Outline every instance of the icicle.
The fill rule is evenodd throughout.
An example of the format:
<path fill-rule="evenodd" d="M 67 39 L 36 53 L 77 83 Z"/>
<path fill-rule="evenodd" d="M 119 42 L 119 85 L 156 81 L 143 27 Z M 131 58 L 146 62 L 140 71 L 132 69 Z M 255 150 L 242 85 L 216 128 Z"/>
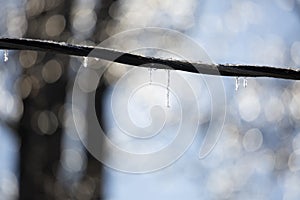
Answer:
<path fill-rule="evenodd" d="M 167 70 L 167 106 L 169 109 L 170 105 L 170 70 Z"/>
<path fill-rule="evenodd" d="M 4 50 L 4 62 L 7 62 L 8 60 L 8 50 Z"/>
<path fill-rule="evenodd" d="M 84 57 L 83 64 L 84 67 L 87 67 L 88 61 L 88 57 Z"/>
<path fill-rule="evenodd" d="M 247 77 L 244 77 L 243 82 L 243 87 L 246 88 L 248 84 L 247 79 Z"/>
<path fill-rule="evenodd" d="M 152 68 L 150 66 L 149 71 L 149 76 L 150 86 L 152 83 Z"/>
<path fill-rule="evenodd" d="M 239 88 L 239 77 L 236 77 L 235 80 L 235 90 L 236 92 Z"/>

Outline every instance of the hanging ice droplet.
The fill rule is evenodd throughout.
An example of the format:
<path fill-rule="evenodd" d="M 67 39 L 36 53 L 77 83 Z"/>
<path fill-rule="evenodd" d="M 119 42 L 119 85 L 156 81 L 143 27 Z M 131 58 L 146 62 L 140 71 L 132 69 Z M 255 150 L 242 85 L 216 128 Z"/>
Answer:
<path fill-rule="evenodd" d="M 244 77 L 243 82 L 243 87 L 246 88 L 248 84 L 247 79 L 247 77 Z"/>
<path fill-rule="evenodd" d="M 170 70 L 167 70 L 167 106 L 169 109 L 170 105 Z"/>
<path fill-rule="evenodd" d="M 88 61 L 88 57 L 84 57 L 83 64 L 84 67 L 87 67 Z"/>
<path fill-rule="evenodd" d="M 8 50 L 4 50 L 4 62 L 7 62 L 8 60 Z"/>
<path fill-rule="evenodd" d="M 236 92 L 239 88 L 239 83 L 240 85 L 239 81 L 239 77 L 236 77 L 235 80 L 235 90 Z"/>

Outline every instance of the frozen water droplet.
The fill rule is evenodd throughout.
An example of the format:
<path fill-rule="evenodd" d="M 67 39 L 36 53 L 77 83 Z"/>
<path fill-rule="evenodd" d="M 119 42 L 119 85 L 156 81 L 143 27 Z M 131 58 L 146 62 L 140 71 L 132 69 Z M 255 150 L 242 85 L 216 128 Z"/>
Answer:
<path fill-rule="evenodd" d="M 149 76 L 150 86 L 152 83 L 152 68 L 150 66 L 149 71 Z"/>
<path fill-rule="evenodd" d="M 83 64 L 84 67 L 87 67 L 88 61 L 88 57 L 84 57 Z"/>
<path fill-rule="evenodd" d="M 248 84 L 247 79 L 247 77 L 244 77 L 243 82 L 243 87 L 246 88 Z"/>
<path fill-rule="evenodd" d="M 170 70 L 167 70 L 167 106 L 169 109 L 170 105 Z"/>
<path fill-rule="evenodd" d="M 4 50 L 4 62 L 7 62 L 8 60 L 8 50 Z"/>
<path fill-rule="evenodd" d="M 239 83 L 240 85 L 239 81 L 239 77 L 236 77 L 235 80 L 235 90 L 236 92 L 239 88 Z"/>

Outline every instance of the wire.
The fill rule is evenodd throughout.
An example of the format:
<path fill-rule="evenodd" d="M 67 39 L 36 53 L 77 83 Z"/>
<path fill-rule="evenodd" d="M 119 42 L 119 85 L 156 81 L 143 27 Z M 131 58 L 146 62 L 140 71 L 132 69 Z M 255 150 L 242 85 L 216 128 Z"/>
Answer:
<path fill-rule="evenodd" d="M 177 70 L 194 73 L 198 73 L 210 75 L 232 76 L 237 77 L 267 77 L 287 79 L 296 80 L 300 80 L 300 69 L 282 68 L 270 66 L 265 66 L 233 64 L 210 64 L 198 62 L 190 62 L 182 60 L 178 60 L 166 59 L 142 56 L 119 51 L 95 46 L 86 46 L 64 43 L 66 42 L 58 42 L 42 40 L 11 38 L 0 38 L 0 49 L 17 50 L 31 50 L 70 55 L 77 56 L 92 57 L 128 65 L 147 67 L 147 64 L 151 64 L 155 63 L 155 67 L 159 69 L 164 69 Z"/>

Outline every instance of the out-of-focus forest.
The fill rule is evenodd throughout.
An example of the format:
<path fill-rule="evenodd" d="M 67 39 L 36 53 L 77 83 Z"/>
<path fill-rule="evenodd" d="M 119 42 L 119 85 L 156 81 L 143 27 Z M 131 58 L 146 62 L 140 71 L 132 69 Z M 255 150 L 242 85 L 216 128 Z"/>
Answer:
<path fill-rule="evenodd" d="M 84 58 L 50 53 L 24 50 L 20 51 L 8 51 L 8 60 L 0 62 L 0 199 L 106 199 L 110 200 L 125 199 L 283 199 L 288 200 L 300 198 L 300 98 L 300 82 L 269 78 L 239 78 L 239 86 L 236 90 L 236 78 L 218 77 L 223 83 L 226 101 L 226 113 L 221 135 L 218 142 L 210 154 L 202 160 L 198 158 L 199 150 L 212 119 L 211 111 L 211 93 L 204 80 L 214 80 L 215 77 L 173 71 L 140 69 L 132 72 L 134 68 L 113 63 L 99 80 L 95 101 L 99 122 L 107 136 L 113 143 L 129 152 L 136 152 L 144 154 L 158 150 L 169 144 L 180 125 L 180 109 L 186 107 L 190 111 L 189 119 L 198 126 L 196 136 L 190 148 L 173 164 L 154 172 L 142 174 L 125 173 L 105 166 L 86 150 L 78 134 L 78 128 L 84 133 L 92 129 L 86 107 L 87 101 L 82 99 L 80 104 L 75 105 L 75 116 L 72 91 L 78 71 L 86 61 Z M 66 42 L 71 44 L 96 45 L 112 37 L 116 34 L 138 28 L 154 27 L 165 28 L 179 32 L 194 40 L 206 53 L 212 62 L 241 64 L 264 65 L 299 68 L 300 64 L 300 0 L 229 0 L 180 0 L 176 1 L 138 0 L 113 1 L 107 0 L 12 0 L 1 1 L 0 24 L 1 37 L 28 38 Z M 151 107 L 158 106 L 166 112 L 165 119 L 165 125 L 159 135 L 149 140 L 140 140 L 129 136 L 115 120 L 119 116 L 123 116 L 128 110 L 130 119 L 136 126 L 147 127 L 153 120 L 150 115 Z M 184 77 L 194 92 L 197 105 L 190 105 L 190 96 L 184 96 L 179 99 L 171 88 L 181 88 L 177 76 Z M 110 46 L 121 50 L 136 44 L 150 46 L 147 37 L 138 36 Z M 139 49 L 137 53 L 165 58 L 176 57 L 172 52 Z M 93 82 L 93 72 L 79 76 L 79 87 L 88 89 Z M 126 103 L 124 110 L 112 111 L 113 102 L 119 104 Z M 135 85 L 141 79 L 150 81 L 147 87 Z M 168 42 L 171 49 L 178 44 L 170 38 Z M 78 117 L 82 124 L 75 126 L 73 117 Z M 131 87 L 118 88 L 118 83 L 127 84 Z M 192 115 L 194 109 L 199 109 L 200 116 Z M 130 99 L 122 99 L 122 94 L 130 94 Z M 185 50 L 192 53 L 194 49 L 184 46 Z M 139 161 L 130 165 L 140 165 Z M 111 152 L 106 152 L 108 159 Z M 102 68 L 100 60 L 98 68 Z M 134 92 L 129 90 L 135 88 Z"/>

